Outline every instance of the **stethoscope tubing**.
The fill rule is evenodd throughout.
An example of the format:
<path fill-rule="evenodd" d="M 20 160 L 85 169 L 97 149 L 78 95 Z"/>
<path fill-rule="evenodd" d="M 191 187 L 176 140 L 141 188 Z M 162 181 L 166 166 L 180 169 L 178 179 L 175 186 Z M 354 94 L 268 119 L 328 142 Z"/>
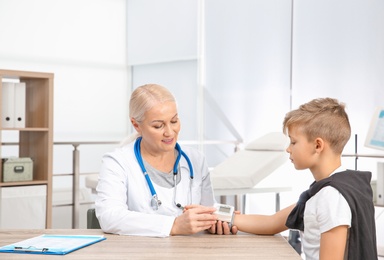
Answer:
<path fill-rule="evenodd" d="M 140 146 L 142 138 L 143 137 L 138 137 L 135 142 L 134 147 L 134 152 L 137 160 L 142 171 L 144 175 L 152 196 L 152 200 L 151 203 L 153 207 L 156 211 L 161 204 L 161 201 L 158 199 L 157 194 L 155 190 L 151 180 L 145 168 L 141 154 Z M 178 152 L 178 156 L 177 157 L 173 168 L 174 180 L 174 203 L 177 207 L 182 208 L 184 208 L 178 202 L 177 204 L 175 200 L 177 188 L 176 180 L 176 176 L 178 172 L 177 168 L 178 168 L 181 156 L 183 156 L 187 162 L 189 168 L 190 174 L 190 178 L 192 181 L 194 176 L 192 164 L 190 160 L 186 154 L 182 150 L 179 144 L 177 143 L 176 142 L 175 148 Z M 158 206 L 153 206 L 153 200 L 155 200 L 157 205 Z M 190 193 L 191 193 L 191 183 L 190 181 Z M 190 198 L 192 195 L 193 194 L 190 194 Z"/>

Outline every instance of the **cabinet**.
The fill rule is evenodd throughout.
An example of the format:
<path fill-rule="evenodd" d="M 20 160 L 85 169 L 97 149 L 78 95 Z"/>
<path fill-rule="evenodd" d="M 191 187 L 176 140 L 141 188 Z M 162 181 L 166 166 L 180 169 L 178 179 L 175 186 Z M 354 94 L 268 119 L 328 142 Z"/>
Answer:
<path fill-rule="evenodd" d="M 48 73 L 7 70 L 0 70 L 0 101 L 2 100 L 3 84 L 6 81 L 25 82 L 26 97 L 25 106 L 25 127 L 21 128 L 9 128 L 2 126 L 0 120 L 0 129 L 1 133 L 0 138 L 1 147 L 0 151 L 0 155 L 3 159 L 3 152 L 5 148 L 5 143 L 10 142 L 6 137 L 6 133 L 10 133 L 18 138 L 17 142 L 11 142 L 13 146 L 17 147 L 11 156 L 32 158 L 33 164 L 33 179 L 30 181 L 8 182 L 3 182 L 3 171 L 0 166 L 0 189 L 7 189 L 11 187 L 17 188 L 31 186 L 45 186 L 46 193 L 45 200 L 45 208 L 46 214 L 45 225 L 46 229 L 51 227 L 52 191 L 52 164 L 53 142 L 53 84 L 54 74 Z M 0 115 L 2 115 L 1 107 L 0 105 Z M 24 213 L 28 216 L 28 211 Z"/>

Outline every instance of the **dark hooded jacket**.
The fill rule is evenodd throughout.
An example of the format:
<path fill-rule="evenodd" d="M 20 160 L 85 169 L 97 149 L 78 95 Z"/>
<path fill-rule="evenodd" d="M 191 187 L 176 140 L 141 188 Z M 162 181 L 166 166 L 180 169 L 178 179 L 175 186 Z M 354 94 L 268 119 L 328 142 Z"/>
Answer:
<path fill-rule="evenodd" d="M 303 218 L 306 201 L 313 196 L 324 187 L 331 186 L 338 190 L 344 197 L 349 205 L 352 215 L 352 220 L 351 227 L 349 231 L 348 250 L 348 260 L 378 260 L 377 254 L 376 233 L 374 213 L 373 194 L 370 183 L 371 179 L 371 172 L 347 170 L 342 172 L 336 173 L 327 178 L 313 183 L 308 190 L 302 193 L 297 204 L 288 217 L 286 224 L 287 228 L 304 230 L 304 225 Z"/>

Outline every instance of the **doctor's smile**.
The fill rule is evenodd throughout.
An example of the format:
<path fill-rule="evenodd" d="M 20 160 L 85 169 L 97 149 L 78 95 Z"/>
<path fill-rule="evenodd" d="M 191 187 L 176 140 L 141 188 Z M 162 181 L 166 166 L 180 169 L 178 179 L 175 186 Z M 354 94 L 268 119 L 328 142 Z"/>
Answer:
<path fill-rule="evenodd" d="M 168 139 L 161 141 L 167 144 L 173 144 L 174 142 L 174 138 L 170 139 Z"/>

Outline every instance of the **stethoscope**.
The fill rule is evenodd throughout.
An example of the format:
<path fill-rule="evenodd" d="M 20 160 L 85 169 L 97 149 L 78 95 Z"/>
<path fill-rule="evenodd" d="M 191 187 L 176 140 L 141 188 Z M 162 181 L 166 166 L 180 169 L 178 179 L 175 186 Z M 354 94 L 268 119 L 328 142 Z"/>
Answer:
<path fill-rule="evenodd" d="M 152 197 L 151 202 L 151 206 L 154 210 L 158 210 L 159 206 L 163 203 L 160 201 L 154 188 L 151 180 L 145 168 L 141 154 L 140 148 L 140 144 L 142 139 L 142 136 L 136 139 L 134 146 L 134 150 L 136 158 L 141 168 L 146 180 L 151 192 Z M 173 197 L 174 204 L 181 209 L 185 209 L 181 204 L 176 202 L 177 183 L 176 185 L 177 179 L 178 167 L 181 156 L 183 156 L 185 159 L 187 161 L 190 173 L 190 200 L 192 203 L 192 181 L 194 176 L 193 172 L 193 168 L 190 160 L 186 154 L 182 151 L 180 146 L 177 142 L 175 148 L 178 152 L 178 153 L 173 169 L 174 192 Z"/>

